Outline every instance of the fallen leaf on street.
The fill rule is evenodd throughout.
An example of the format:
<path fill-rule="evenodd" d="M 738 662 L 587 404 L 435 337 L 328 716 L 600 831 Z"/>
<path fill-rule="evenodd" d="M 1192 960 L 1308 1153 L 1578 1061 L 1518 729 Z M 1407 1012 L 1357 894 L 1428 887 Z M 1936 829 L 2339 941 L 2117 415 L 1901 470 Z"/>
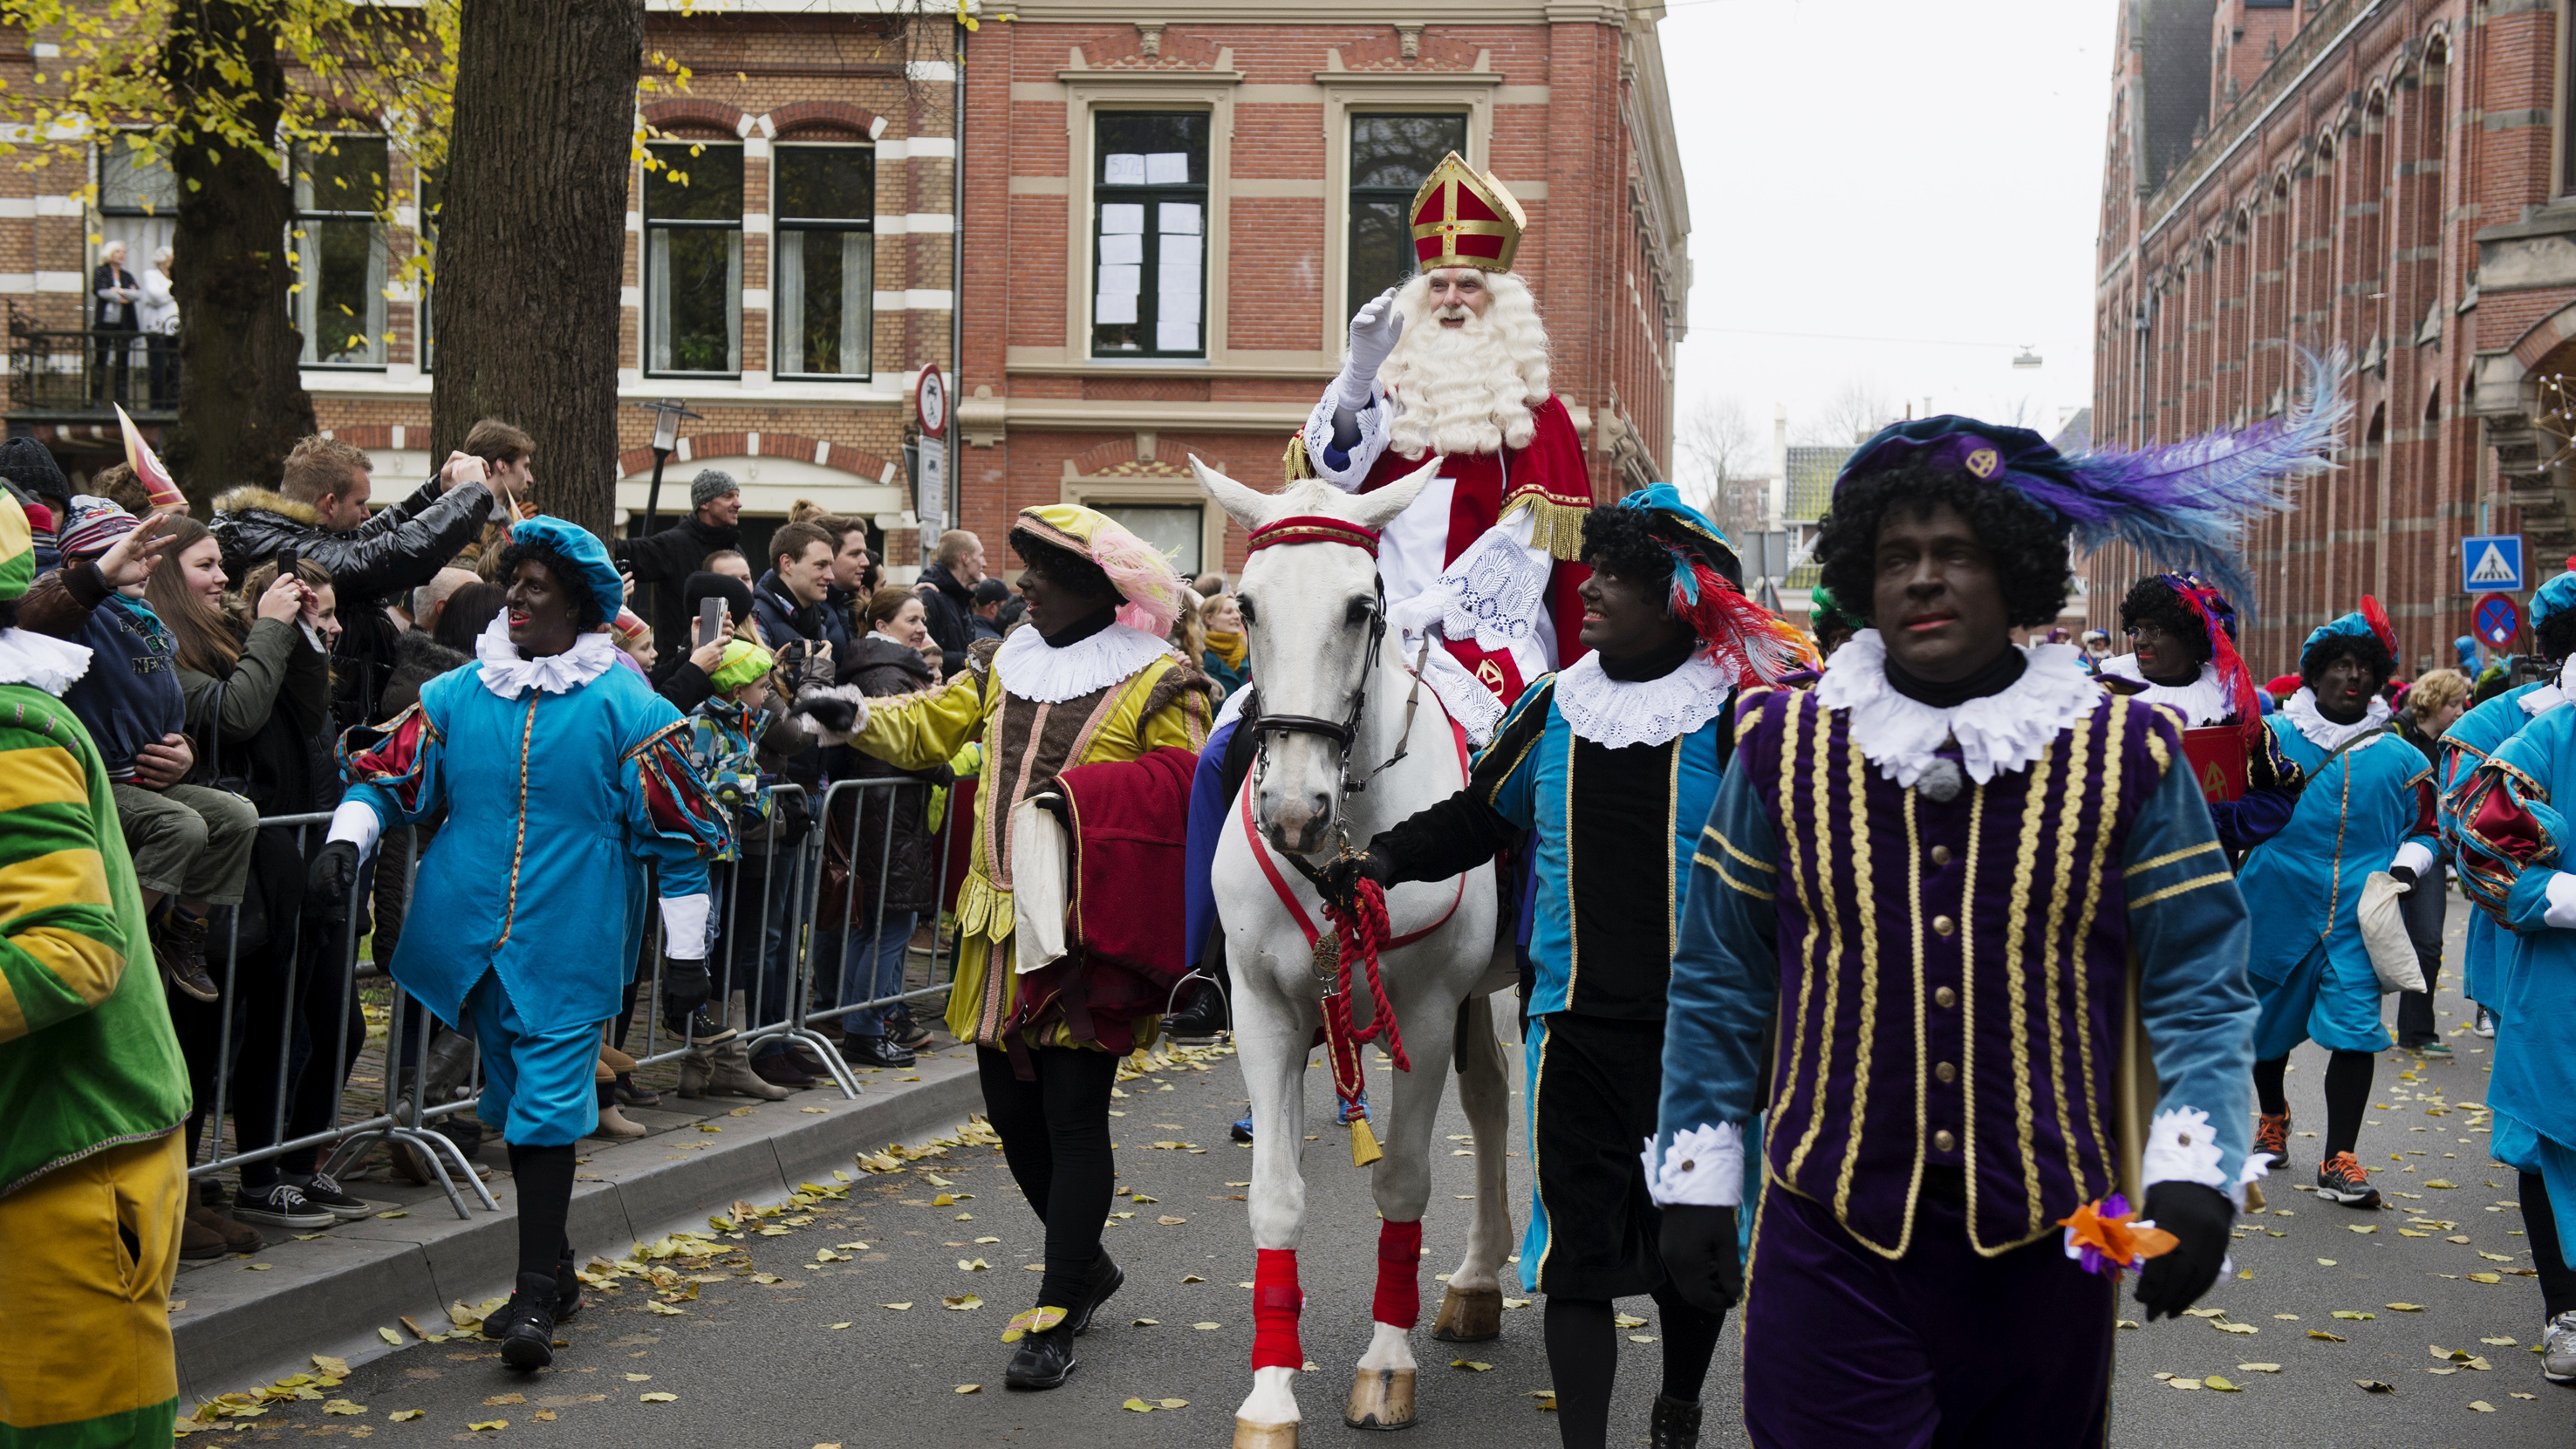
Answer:
<path fill-rule="evenodd" d="M 2364 1312 L 2341 1310 L 2331 1312 L 2331 1317 L 2341 1320 L 2357 1321 L 2374 1320 L 2375 1314 Z"/>
<path fill-rule="evenodd" d="M 1451 1360 L 1451 1367 L 1479 1373 L 1490 1371 L 1493 1367 L 1491 1363 L 1460 1358 Z"/>
<path fill-rule="evenodd" d="M 401 1336 L 389 1328 L 381 1327 L 377 1331 L 379 1336 L 389 1345 L 400 1346 L 402 1342 Z"/>
<path fill-rule="evenodd" d="M 1621 1328 L 1633 1328 L 1645 1326 L 1647 1322 L 1645 1318 L 1624 1313 L 1614 1314 L 1614 1326 Z"/>
<path fill-rule="evenodd" d="M 1187 1407 L 1190 1402 L 1185 1399 L 1166 1397 L 1156 1401 L 1159 1407 L 1169 1410 Z"/>
<path fill-rule="evenodd" d="M 1200 1322 L 1192 1325 L 1195 1330 L 1202 1331 L 1214 1331 L 1222 1328 L 1222 1324 L 1215 1322 Z"/>
<path fill-rule="evenodd" d="M 1169 1226 L 1186 1224 L 1187 1218 L 1171 1215 L 1164 1215 L 1157 1218 L 1158 1225 Z"/>
<path fill-rule="evenodd" d="M 2173 1377 L 2165 1381 L 2170 1387 L 2186 1390 L 2198 1390 L 2202 1388 L 2202 1382 L 2195 1378 Z"/>
<path fill-rule="evenodd" d="M 2490 1272 L 2474 1272 L 2466 1275 L 2467 1280 L 2491 1285 L 2499 1284 L 2501 1280 L 2500 1275 Z"/>
<path fill-rule="evenodd" d="M 1160 1326 L 1160 1320 L 1149 1318 L 1137 1318 L 1131 1321 L 1131 1326 Z"/>
<path fill-rule="evenodd" d="M 1138 1397 L 1130 1397 L 1123 1401 L 1121 1407 L 1129 1411 L 1139 1413 L 1149 1413 L 1155 1411 L 1157 1406 Z"/>
<path fill-rule="evenodd" d="M 2353 1381 L 2367 1392 L 2377 1394 L 2391 1394 L 2395 1392 L 2394 1386 L 2384 1381 L 2363 1379 Z"/>
<path fill-rule="evenodd" d="M 425 1410 L 415 1409 L 394 1412 L 388 1416 L 391 1422 L 407 1422 L 419 1419 L 425 1416 Z"/>
<path fill-rule="evenodd" d="M 2259 1329 L 2253 1325 L 2230 1322 L 2212 1321 L 2211 1326 L 2219 1331 L 2233 1334 L 2250 1335 L 2258 1333 Z"/>
<path fill-rule="evenodd" d="M 2412 1313 L 2424 1311 L 2423 1306 L 2409 1303 L 2389 1303 L 2384 1306 L 2391 1311 Z"/>
<path fill-rule="evenodd" d="M 537 1412 L 533 1417 L 538 1421 L 553 1422 L 558 1420 L 559 1416 L 554 1409 L 545 1409 Z"/>
<path fill-rule="evenodd" d="M 2320 1266 L 2332 1267 L 2337 1265 L 2336 1260 L 2325 1258 L 2319 1258 L 2314 1261 Z"/>
<path fill-rule="evenodd" d="M 2365 1234 L 2377 1232 L 2376 1225 L 2347 1225 L 2347 1230 L 2356 1233 Z"/>
<path fill-rule="evenodd" d="M 2473 1411 L 2484 1413 L 2491 1413 L 2496 1411 L 2493 1405 L 2483 1400 L 2472 1400 L 2467 1407 Z"/>
<path fill-rule="evenodd" d="M 977 1258 L 972 1260 L 964 1259 L 957 1260 L 957 1266 L 961 1271 L 972 1272 L 988 1270 L 990 1265 L 983 1259 Z"/>
<path fill-rule="evenodd" d="M 501 1406 L 520 1405 L 527 1402 L 524 1394 L 514 1392 L 488 1397 L 482 1402 L 486 1406 Z"/>
<path fill-rule="evenodd" d="M 979 1296 L 972 1294 L 942 1297 L 943 1308 L 953 1311 L 968 1311 L 981 1307 L 983 1303 Z"/>
<path fill-rule="evenodd" d="M 2209 1389 L 2222 1392 L 2241 1392 L 2239 1386 L 2224 1377 L 2210 1374 L 2203 1379 L 2203 1386 Z"/>
<path fill-rule="evenodd" d="M 648 1300 L 645 1305 L 648 1310 L 656 1314 L 667 1316 L 684 1316 L 687 1311 L 656 1300 Z"/>
<path fill-rule="evenodd" d="M 2479 1341 L 2483 1344 L 2491 1346 L 2518 1346 L 2518 1340 L 2511 1336 L 2492 1336 L 2488 1337 L 2482 1337 Z"/>
<path fill-rule="evenodd" d="M 980 1384 L 969 1383 L 956 1386 L 954 1393 L 961 1395 L 972 1394 L 980 1391 Z"/>
<path fill-rule="evenodd" d="M 475 1432 L 496 1431 L 508 1427 L 509 1420 L 493 1420 L 480 1422 L 469 1422 L 468 1429 Z"/>
<path fill-rule="evenodd" d="M 2344 1337 L 2324 1330 L 2308 1330 L 2306 1335 L 2312 1339 L 2340 1343 L 2347 1341 Z"/>
<path fill-rule="evenodd" d="M 913 1306 L 913 1302 L 897 1302 L 881 1303 L 879 1307 L 899 1311 L 908 1310 Z"/>
<path fill-rule="evenodd" d="M 2443 1179 L 2427 1179 L 2423 1185 L 2428 1188 L 2439 1189 L 2453 1189 L 2458 1185 Z"/>
<path fill-rule="evenodd" d="M 661 1403 L 676 1402 L 678 1398 L 676 1393 L 660 1391 L 645 1393 L 639 1396 L 639 1402 L 652 1403 Z"/>
<path fill-rule="evenodd" d="M 2246 1372 L 2277 1373 L 2281 1371 L 2281 1365 L 2274 1363 L 2264 1363 L 2250 1362 L 2237 1365 L 2238 1370 Z"/>
<path fill-rule="evenodd" d="M 323 1406 L 323 1413 L 333 1415 L 362 1415 L 368 1412 L 368 1408 L 344 1398 L 329 1400 Z"/>

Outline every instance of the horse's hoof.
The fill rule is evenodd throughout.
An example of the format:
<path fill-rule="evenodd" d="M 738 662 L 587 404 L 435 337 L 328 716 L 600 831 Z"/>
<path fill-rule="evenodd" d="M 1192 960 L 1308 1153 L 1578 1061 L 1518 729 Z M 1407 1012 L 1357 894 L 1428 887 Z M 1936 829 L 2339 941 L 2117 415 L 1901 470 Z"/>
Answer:
<path fill-rule="evenodd" d="M 1461 1289 L 1451 1285 L 1446 1291 L 1433 1331 L 1434 1339 L 1450 1342 L 1479 1342 L 1499 1338 L 1502 1333 L 1502 1295 L 1499 1289 Z"/>
<path fill-rule="evenodd" d="M 1235 1422 L 1233 1449 L 1297 1449 L 1299 1425 L 1294 1422 L 1282 1424 L 1256 1424 L 1237 1416 Z"/>
<path fill-rule="evenodd" d="M 1398 1430 L 1412 1427 L 1415 1422 L 1415 1395 L 1416 1369 L 1365 1369 L 1358 1370 L 1345 1415 L 1346 1426 L 1359 1430 Z"/>

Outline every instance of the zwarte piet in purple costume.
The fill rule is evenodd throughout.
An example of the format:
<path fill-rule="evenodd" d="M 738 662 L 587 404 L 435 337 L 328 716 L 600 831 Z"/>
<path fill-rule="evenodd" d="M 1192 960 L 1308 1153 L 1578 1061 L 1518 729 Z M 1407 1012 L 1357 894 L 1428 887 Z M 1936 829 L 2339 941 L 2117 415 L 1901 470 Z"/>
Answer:
<path fill-rule="evenodd" d="M 1645 1159 L 1675 1280 L 1717 1302 L 1744 1292 L 1746 1424 L 1756 1445 L 2100 1444 L 2106 1422 L 2116 1275 L 2135 1268 L 2150 1315 L 2180 1312 L 2216 1278 L 2245 1167 L 2254 997 L 2246 979 L 2247 915 L 2169 711 L 2104 692 L 2069 645 L 2013 646 L 2013 635 L 2053 620 L 2071 585 L 2051 544 L 2130 542 L 2162 566 L 2233 579 L 2242 520 L 2283 502 L 2283 480 L 2312 471 L 2342 413 L 2310 402 L 2268 428 L 2139 454 L 2062 454 L 2034 433 L 1948 416 L 1895 426 L 1864 445 L 1844 471 L 1817 546 L 1827 585 L 1874 623 L 1836 653 L 1813 691 L 1745 690 L 1735 751 L 1696 852 L 1669 996 L 1660 1122 Z M 2120 1263 L 2078 1245 L 2068 1220 L 2119 1219 L 2134 1202 L 2176 1239 L 2167 1253 Z M 1734 1260 L 1748 1126 L 1759 1121 L 1764 1195 L 1747 1266 Z M 1954 639 L 1948 675 L 1914 672 L 1932 636 Z M 1903 537 L 1911 561 L 1890 574 L 1888 544 Z M 2322 397 L 2332 368 L 2311 364 Z"/>

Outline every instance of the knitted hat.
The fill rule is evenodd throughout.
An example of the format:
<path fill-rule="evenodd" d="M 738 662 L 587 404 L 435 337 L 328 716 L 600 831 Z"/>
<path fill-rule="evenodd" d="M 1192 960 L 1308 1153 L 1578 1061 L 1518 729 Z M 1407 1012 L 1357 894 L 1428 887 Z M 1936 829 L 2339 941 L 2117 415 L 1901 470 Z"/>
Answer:
<path fill-rule="evenodd" d="M 33 537 L 27 514 L 15 498 L 0 492 L 0 602 L 14 601 L 26 593 L 34 581 Z"/>
<path fill-rule="evenodd" d="M 77 561 L 91 559 L 103 554 L 118 540 L 138 526 L 138 520 L 118 505 L 104 498 L 82 495 L 72 499 L 68 522 L 61 528 L 57 542 L 59 550 L 66 559 Z"/>
<path fill-rule="evenodd" d="M 771 669 L 774 661 L 770 652 L 762 646 L 735 639 L 726 645 L 721 663 L 710 676 L 710 683 L 720 691 L 730 691 L 765 676 Z"/>
<path fill-rule="evenodd" d="M 611 631 L 620 648 L 632 649 L 650 641 L 651 633 L 650 626 L 630 609 L 622 609 L 611 622 Z"/>
<path fill-rule="evenodd" d="M 42 500 L 68 499 L 74 491 L 49 450 L 32 437 L 14 436 L 0 442 L 0 475 Z"/>
<path fill-rule="evenodd" d="M 1186 588 L 1167 557 L 1107 515 L 1077 504 L 1057 504 L 1023 509 L 1014 522 L 1014 532 L 1024 531 L 1043 542 L 1067 550 L 1098 565 L 1125 601 L 1116 614 L 1119 622 L 1159 635 L 1168 634 L 1180 610 L 1180 592 Z"/>
<path fill-rule="evenodd" d="M 591 532 L 560 518 L 542 515 L 520 521 L 512 530 L 512 541 L 540 543 L 554 550 L 573 566 L 576 576 L 560 581 L 568 587 L 587 586 L 599 604 L 603 618 L 614 620 L 624 607 L 624 584 L 603 543 Z"/>
<path fill-rule="evenodd" d="M 723 495 L 739 493 L 739 487 L 734 478 L 724 471 L 710 468 L 700 471 L 691 484 L 690 493 L 691 507 L 695 509 Z"/>

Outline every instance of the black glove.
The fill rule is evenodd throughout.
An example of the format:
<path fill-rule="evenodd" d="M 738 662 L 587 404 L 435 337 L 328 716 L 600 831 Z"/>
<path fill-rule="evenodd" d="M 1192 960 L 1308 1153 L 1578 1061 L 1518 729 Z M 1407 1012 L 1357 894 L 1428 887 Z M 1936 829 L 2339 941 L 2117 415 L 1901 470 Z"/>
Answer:
<path fill-rule="evenodd" d="M 307 891 L 307 914 L 327 924 L 339 924 L 348 921 L 361 861 L 358 846 L 351 841 L 329 841 L 313 858 L 308 868 Z"/>
<path fill-rule="evenodd" d="M 793 712 L 807 717 L 832 734 L 846 736 L 852 733 L 857 719 L 857 705 L 848 699 L 817 695 L 799 695 L 793 707 Z"/>
<path fill-rule="evenodd" d="M 1394 860 L 1373 840 L 1370 845 L 1359 851 L 1337 858 L 1326 867 L 1323 873 L 1327 893 L 1337 900 L 1351 900 L 1359 880 L 1371 880 L 1383 889 L 1394 883 L 1396 870 Z"/>
<path fill-rule="evenodd" d="M 1743 1291 L 1742 1270 L 1738 1254 L 1738 1209 L 1674 1203 L 1660 1209 L 1659 1247 L 1666 1272 L 1683 1299 L 1706 1312 L 1721 1313 L 1741 1301 Z"/>
<path fill-rule="evenodd" d="M 709 1000 L 712 993 L 712 983 L 704 962 L 672 959 L 666 963 L 663 981 L 663 999 L 666 1019 L 673 1022 L 684 1022 Z"/>
<path fill-rule="evenodd" d="M 2393 865 L 2388 873 L 2398 884 L 2401 896 L 2411 896 L 2414 892 L 2418 879 L 2417 871 L 2413 867 L 2405 865 Z"/>
<path fill-rule="evenodd" d="M 2147 1307 L 2150 1323 L 2159 1317 L 2178 1317 L 2212 1286 L 2226 1258 L 2234 1207 L 2223 1193 L 2198 1183 L 2167 1180 L 2147 1188 L 2144 1217 L 2179 1240 L 2170 1252 L 2148 1259 L 2136 1288 L 2136 1300 Z"/>

